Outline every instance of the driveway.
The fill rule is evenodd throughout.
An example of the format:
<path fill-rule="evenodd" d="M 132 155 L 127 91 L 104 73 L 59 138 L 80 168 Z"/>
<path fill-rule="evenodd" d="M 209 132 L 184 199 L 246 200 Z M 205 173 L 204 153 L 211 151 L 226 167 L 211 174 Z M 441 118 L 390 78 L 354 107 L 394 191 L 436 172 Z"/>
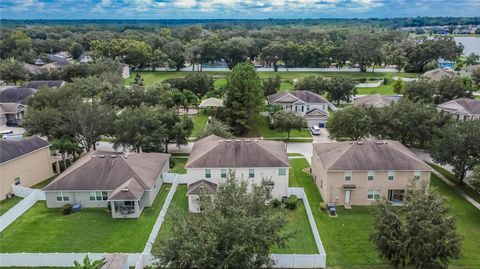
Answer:
<path fill-rule="evenodd" d="M 327 129 L 325 128 L 320 128 L 321 135 L 313 136 L 312 134 L 313 139 L 313 143 L 322 143 L 333 142 L 335 141 L 329 138 L 329 133 Z"/>

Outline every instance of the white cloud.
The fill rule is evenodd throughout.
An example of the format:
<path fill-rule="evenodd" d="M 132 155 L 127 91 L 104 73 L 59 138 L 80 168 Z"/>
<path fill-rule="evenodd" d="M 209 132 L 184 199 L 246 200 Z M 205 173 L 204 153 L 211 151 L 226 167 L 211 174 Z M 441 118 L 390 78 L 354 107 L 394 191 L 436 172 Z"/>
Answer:
<path fill-rule="evenodd" d="M 193 8 L 196 4 L 196 0 L 178 0 L 173 2 L 176 4 L 174 5 L 180 8 Z"/>

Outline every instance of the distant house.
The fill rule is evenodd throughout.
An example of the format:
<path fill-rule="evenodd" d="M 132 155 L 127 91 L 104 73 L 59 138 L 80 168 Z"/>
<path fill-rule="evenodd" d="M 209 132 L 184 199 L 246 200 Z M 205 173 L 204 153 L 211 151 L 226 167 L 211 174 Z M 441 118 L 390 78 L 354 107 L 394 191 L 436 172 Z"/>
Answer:
<path fill-rule="evenodd" d="M 317 94 L 310 91 L 305 91 L 290 91 L 269 95 L 267 99 L 270 105 L 278 105 L 282 107 L 282 109 L 286 109 L 294 111 L 300 115 L 305 117 L 307 121 L 308 127 L 314 126 L 325 127 L 328 119 L 329 113 L 328 108 L 333 105 L 320 95 Z"/>
<path fill-rule="evenodd" d="M 0 103 L 0 126 L 5 125 L 21 125 L 21 123 L 23 119 L 26 108 L 26 106 L 22 104 L 18 103 Z"/>
<path fill-rule="evenodd" d="M 93 61 L 93 59 L 91 55 L 87 52 L 85 52 L 81 54 L 79 58 L 79 62 L 82 63 L 88 63 Z"/>
<path fill-rule="evenodd" d="M 44 65 L 45 63 L 42 59 L 38 58 L 36 59 L 35 60 L 34 64 L 37 65 Z"/>
<path fill-rule="evenodd" d="M 368 106 L 380 108 L 384 107 L 389 106 L 398 101 L 399 101 L 400 97 L 398 96 L 391 96 L 376 94 L 372 94 L 374 95 L 370 95 L 358 97 L 357 96 L 354 100 L 354 105 L 359 106 Z"/>
<path fill-rule="evenodd" d="M 289 170 L 290 164 L 283 142 L 263 140 L 251 140 L 247 139 L 235 140 L 224 139 L 215 135 L 211 135 L 197 141 L 194 145 L 188 159 L 185 167 L 187 171 L 189 208 L 191 212 L 198 212 L 203 210 L 200 207 L 199 200 L 202 195 L 210 195 L 216 193 L 218 183 L 227 178 L 227 174 L 231 171 L 235 172 L 236 178 L 245 180 L 250 183 L 259 184 L 264 183 L 271 187 L 273 198 L 281 199 L 282 197 L 287 196 L 288 186 Z"/>
<path fill-rule="evenodd" d="M 0 91 L 0 103 L 18 103 L 23 104 L 25 105 L 29 97 L 36 93 L 36 89 L 21 87 L 9 87 L 11 88 L 7 88 Z"/>
<path fill-rule="evenodd" d="M 19 140 L 0 140 L 0 200 L 5 199 L 8 193 L 12 193 L 12 185 L 20 185 L 26 187 L 30 187 L 54 175 L 53 174 L 50 156 L 49 143 L 37 136 L 36 136 Z"/>
<path fill-rule="evenodd" d="M 456 76 L 455 72 L 451 69 L 447 68 L 443 69 L 437 69 L 428 71 L 421 75 L 422 78 L 425 78 L 430 79 L 436 81 L 442 80 L 444 78 L 452 78 Z"/>
<path fill-rule="evenodd" d="M 46 194 L 47 208 L 54 208 L 61 207 L 66 204 L 78 204 L 85 208 L 94 207 L 109 208 L 113 218 L 138 218 L 145 207 L 151 207 L 163 183 L 163 172 L 167 172 L 169 168 L 169 154 L 157 153 L 134 153 L 125 155 L 114 152 L 95 151 L 88 154 L 77 161 L 43 189 Z"/>
<path fill-rule="evenodd" d="M 37 74 L 41 72 L 41 66 L 25 63 L 23 64 L 25 68 L 29 73 L 33 74 Z"/>
<path fill-rule="evenodd" d="M 53 54 L 48 54 L 47 56 L 50 61 L 54 62 L 58 61 L 71 59 L 71 56 L 69 52 L 64 51 Z"/>
<path fill-rule="evenodd" d="M 476 119 L 480 119 L 480 100 L 465 98 L 459 98 L 437 105 L 437 110 L 442 113 L 446 113 L 451 115 L 455 120 L 460 121 L 467 121 Z"/>
<path fill-rule="evenodd" d="M 130 77 L 130 69 L 129 65 L 125 64 L 121 66 L 122 70 L 121 69 L 122 74 L 122 78 L 126 79 Z"/>
<path fill-rule="evenodd" d="M 393 203 L 402 203 L 405 191 L 411 180 L 417 182 L 419 186 L 423 183 L 429 184 L 431 168 L 408 149 L 397 141 L 368 139 L 356 142 L 313 143 L 312 174 L 324 201 L 342 205 L 368 205 L 373 203 L 377 198 L 384 197 Z"/>
<path fill-rule="evenodd" d="M 39 89 L 45 86 L 49 88 L 59 88 L 65 85 L 65 81 L 61 80 L 33 80 L 35 81 L 30 81 L 24 86 L 27 88 Z"/>
<path fill-rule="evenodd" d="M 67 59 L 59 59 L 47 64 L 41 66 L 41 69 L 50 72 L 55 71 L 59 71 L 63 70 L 66 66 L 70 64 L 70 61 Z"/>

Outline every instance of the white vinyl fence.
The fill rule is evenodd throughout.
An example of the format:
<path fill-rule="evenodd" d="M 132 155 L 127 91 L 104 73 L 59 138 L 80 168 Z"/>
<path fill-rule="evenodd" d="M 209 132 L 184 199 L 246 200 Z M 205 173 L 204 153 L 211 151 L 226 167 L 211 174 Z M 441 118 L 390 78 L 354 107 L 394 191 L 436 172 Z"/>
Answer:
<path fill-rule="evenodd" d="M 354 85 L 358 88 L 375 88 L 379 87 L 383 84 L 383 80 L 379 80 L 381 81 L 371 82 L 361 83 Z"/>
<path fill-rule="evenodd" d="M 12 223 L 34 205 L 37 201 L 41 200 L 45 200 L 45 194 L 43 191 L 36 189 L 31 189 L 19 186 L 12 186 L 14 194 L 20 197 L 25 197 L 13 207 L 1 216 L 0 217 L 0 232 L 2 231 Z"/>
<path fill-rule="evenodd" d="M 163 182 L 166 183 L 172 183 L 172 185 L 175 181 L 179 184 L 185 184 L 187 183 L 186 174 L 178 174 L 174 173 L 164 172 L 163 175 Z"/>
<path fill-rule="evenodd" d="M 70 267 L 74 265 L 74 261 L 82 262 L 84 258 L 87 254 L 91 260 L 98 260 L 109 253 L 10 253 L 0 253 L 0 265 L 3 267 L 12 266 L 39 267 L 43 267 L 47 266 L 52 267 Z M 128 255 L 128 262 L 129 266 L 136 266 L 137 262 L 138 262 L 142 255 L 141 253 L 125 253 L 125 255 Z"/>

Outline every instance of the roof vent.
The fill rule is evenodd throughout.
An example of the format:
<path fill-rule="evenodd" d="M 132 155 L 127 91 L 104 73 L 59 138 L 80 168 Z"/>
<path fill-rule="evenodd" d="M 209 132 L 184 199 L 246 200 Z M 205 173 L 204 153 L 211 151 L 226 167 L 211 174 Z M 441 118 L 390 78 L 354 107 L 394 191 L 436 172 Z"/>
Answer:
<path fill-rule="evenodd" d="M 102 155 L 98 155 L 99 158 L 105 158 L 105 155 L 101 154 Z"/>
<path fill-rule="evenodd" d="M 129 190 L 127 187 L 125 188 L 124 189 L 123 187 L 122 192 L 128 192 Z"/>
<path fill-rule="evenodd" d="M 250 140 L 248 139 L 246 139 L 245 142 L 250 142 Z"/>
<path fill-rule="evenodd" d="M 362 141 L 357 141 L 358 146 L 359 145 L 363 145 L 365 143 Z"/>
<path fill-rule="evenodd" d="M 109 156 L 112 158 L 116 158 L 118 156 L 114 154 L 113 154 Z"/>
<path fill-rule="evenodd" d="M 90 157 L 93 158 L 97 156 L 94 154 Z"/>
<path fill-rule="evenodd" d="M 222 140 L 219 140 L 218 143 L 222 143 Z"/>
<path fill-rule="evenodd" d="M 384 143 L 381 141 L 376 141 L 375 143 L 378 145 L 382 145 Z"/>
<path fill-rule="evenodd" d="M 239 139 L 234 140 L 237 142 L 241 142 L 241 140 Z"/>
<path fill-rule="evenodd" d="M 353 144 L 353 142 L 351 141 L 349 141 L 349 144 Z"/>
<path fill-rule="evenodd" d="M 258 142 L 258 139 L 253 140 L 256 142 Z"/>
<path fill-rule="evenodd" d="M 233 140 L 228 139 L 224 141 L 228 142 L 231 142 Z"/>

